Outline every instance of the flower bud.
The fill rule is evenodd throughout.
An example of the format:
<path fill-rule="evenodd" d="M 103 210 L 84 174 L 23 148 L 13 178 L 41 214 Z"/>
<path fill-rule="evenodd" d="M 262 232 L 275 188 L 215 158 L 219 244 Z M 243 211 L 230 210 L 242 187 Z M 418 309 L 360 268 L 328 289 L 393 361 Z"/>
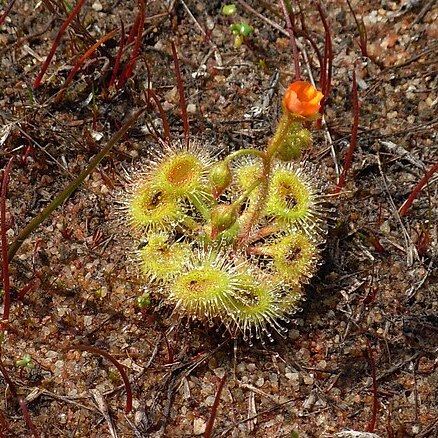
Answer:
<path fill-rule="evenodd" d="M 221 204 L 214 207 L 211 212 L 211 234 L 210 236 L 213 241 L 217 236 L 217 235 L 230 228 L 234 225 L 236 221 L 238 216 L 234 205 Z"/>
<path fill-rule="evenodd" d="M 222 14 L 226 16 L 229 16 L 234 14 L 235 13 L 237 9 L 235 4 L 227 4 L 223 6 L 222 10 Z"/>
<path fill-rule="evenodd" d="M 253 27 L 245 23 L 235 23 L 230 26 L 231 31 L 236 35 L 240 35 L 247 38 L 254 29 Z"/>
<path fill-rule="evenodd" d="M 287 136 L 283 142 L 280 146 L 277 152 L 277 156 L 280 160 L 285 161 L 295 161 L 299 159 L 303 150 L 308 148 L 312 143 L 312 136 L 310 132 L 306 129 L 300 129 L 297 131 L 293 132 Z"/>
<path fill-rule="evenodd" d="M 232 174 L 230 169 L 228 163 L 224 161 L 220 161 L 213 166 L 209 174 L 209 179 L 212 185 L 212 190 L 214 198 L 217 199 L 230 184 L 232 180 Z"/>
<path fill-rule="evenodd" d="M 142 310 L 150 306 L 151 302 L 149 292 L 145 291 L 142 295 L 137 297 L 135 301 L 136 301 L 137 308 L 138 307 Z"/>

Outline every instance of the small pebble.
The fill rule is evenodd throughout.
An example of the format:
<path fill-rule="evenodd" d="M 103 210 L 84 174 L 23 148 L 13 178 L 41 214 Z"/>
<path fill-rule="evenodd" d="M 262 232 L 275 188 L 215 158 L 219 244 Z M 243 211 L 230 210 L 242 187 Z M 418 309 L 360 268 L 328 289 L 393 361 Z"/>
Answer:
<path fill-rule="evenodd" d="M 305 375 L 303 379 L 304 384 L 307 385 L 313 385 L 314 381 L 314 379 L 312 375 Z"/>
<path fill-rule="evenodd" d="M 225 368 L 219 367 L 213 370 L 213 371 L 216 376 L 220 378 L 222 378 L 224 377 L 226 372 Z"/>
<path fill-rule="evenodd" d="M 95 1 L 92 5 L 92 9 L 98 12 L 102 11 L 103 7 L 101 3 L 99 1 Z"/>
<path fill-rule="evenodd" d="M 261 377 L 257 379 L 255 383 L 255 384 L 257 387 L 261 387 L 263 386 L 265 381 L 263 377 Z"/>
<path fill-rule="evenodd" d="M 206 429 L 206 423 L 203 419 L 199 418 L 195 418 L 193 422 L 193 434 L 196 435 L 200 435 L 204 433 Z"/>
<path fill-rule="evenodd" d="M 192 103 L 187 105 L 187 112 L 190 114 L 195 114 L 196 112 L 196 105 Z"/>
<path fill-rule="evenodd" d="M 300 332 L 298 330 L 294 329 L 293 329 L 289 331 L 288 335 L 289 339 L 294 340 L 298 339 L 300 335 Z"/>
<path fill-rule="evenodd" d="M 208 396 L 205 400 L 205 404 L 210 407 L 213 406 L 215 400 L 215 396 L 213 395 Z"/>
<path fill-rule="evenodd" d="M 293 373 L 287 373 L 285 374 L 286 378 L 292 381 L 298 382 L 299 380 L 299 373 L 295 373 L 297 372 Z"/>
<path fill-rule="evenodd" d="M 257 367 L 256 366 L 254 363 L 249 363 L 251 364 L 247 364 L 247 370 L 251 372 L 256 370 Z"/>

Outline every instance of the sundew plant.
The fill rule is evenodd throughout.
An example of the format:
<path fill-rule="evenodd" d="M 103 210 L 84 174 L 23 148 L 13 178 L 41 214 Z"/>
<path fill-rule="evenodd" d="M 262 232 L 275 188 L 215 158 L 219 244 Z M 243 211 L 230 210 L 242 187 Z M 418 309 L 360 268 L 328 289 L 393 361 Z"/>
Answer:
<path fill-rule="evenodd" d="M 282 323 L 296 311 L 303 294 L 303 286 L 314 274 L 325 237 L 326 210 L 324 206 L 324 195 L 313 166 L 301 161 L 302 152 L 312 144 L 312 135 L 304 126 L 316 119 L 323 95 L 307 82 L 299 81 L 292 83 L 286 91 L 282 105 L 282 114 L 272 138 L 264 149 L 244 149 L 233 152 L 220 161 L 198 142 L 161 144 L 150 162 L 130 188 L 126 208 L 133 234 L 138 240 L 138 266 L 144 281 L 158 298 L 173 308 L 176 316 L 207 323 L 223 325 L 234 336 L 242 334 L 245 340 L 255 337 L 271 337 L 271 331 L 283 332 Z"/>

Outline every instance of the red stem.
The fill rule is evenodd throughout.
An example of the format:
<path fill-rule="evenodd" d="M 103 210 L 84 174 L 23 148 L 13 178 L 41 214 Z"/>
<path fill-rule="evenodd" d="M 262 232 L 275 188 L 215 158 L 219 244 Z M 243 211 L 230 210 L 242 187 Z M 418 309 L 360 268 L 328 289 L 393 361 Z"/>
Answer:
<path fill-rule="evenodd" d="M 282 7 L 283 12 L 286 22 L 286 26 L 289 33 L 292 49 L 294 61 L 295 77 L 295 81 L 299 81 L 301 79 L 301 75 L 299 57 L 298 50 L 296 42 L 295 35 L 289 14 L 288 13 L 286 5 L 284 0 L 280 0 Z"/>
<path fill-rule="evenodd" d="M 38 76 L 37 77 L 34 82 L 34 87 L 35 89 L 39 87 L 42 79 L 50 63 L 59 44 L 61 39 L 67 28 L 79 12 L 86 0 L 79 0 L 76 6 L 61 27 L 52 46 L 48 56 L 47 57 Z"/>
<path fill-rule="evenodd" d="M 12 9 L 13 6 L 15 2 L 15 0 L 12 0 L 7 7 L 5 12 L 1 15 L 0 20 L 0 25 L 2 25 L 4 21 Z"/>
<path fill-rule="evenodd" d="M 0 370 L 5 380 L 9 387 L 9 389 L 14 398 L 18 399 L 19 406 L 27 426 L 32 432 L 34 438 L 40 438 L 39 433 L 33 423 L 28 410 L 25 398 L 18 396 L 17 391 L 16 385 L 10 377 L 8 372 L 3 362 L 0 357 Z"/>
<path fill-rule="evenodd" d="M 136 16 L 134 23 L 130 30 L 126 44 L 128 45 L 134 41 L 134 39 L 138 32 L 138 29 L 140 18 L 139 12 Z"/>
<path fill-rule="evenodd" d="M 322 92 L 324 95 L 321 105 L 322 107 L 330 92 L 331 88 L 332 67 L 333 53 L 333 49 L 331 36 L 330 27 L 328 23 L 326 15 L 320 3 L 318 3 L 317 6 L 318 10 L 325 32 L 324 58 L 323 63 L 321 74 L 324 73 L 324 84 L 321 77 L 321 82 Z"/>
<path fill-rule="evenodd" d="M 226 379 L 226 375 L 224 375 L 222 379 L 220 381 L 218 387 L 213 405 L 211 409 L 211 413 L 204 434 L 204 438 L 210 438 L 212 434 L 213 430 L 214 422 L 217 415 L 217 410 L 220 402 L 220 398 Z"/>
<path fill-rule="evenodd" d="M 40 284 L 40 280 L 38 279 L 33 279 L 18 292 L 17 297 L 20 300 L 22 300 L 28 292 L 32 291 Z"/>
<path fill-rule="evenodd" d="M 127 399 L 126 402 L 125 413 L 128 414 L 132 409 L 132 391 L 130 383 L 127 375 L 122 365 L 111 355 L 105 351 L 91 346 L 77 345 L 70 348 L 83 351 L 87 351 L 91 353 L 100 355 L 104 357 L 109 361 L 116 367 L 119 372 L 121 376 L 125 386 Z"/>
<path fill-rule="evenodd" d="M 164 132 L 167 143 L 170 143 L 171 141 L 170 127 L 165 113 L 163 108 L 155 92 L 151 89 L 147 89 L 148 97 L 148 98 L 152 97 L 152 98 L 156 104 L 160 113 L 160 115 L 161 119 L 162 119 Z"/>
<path fill-rule="evenodd" d="M 137 29 L 137 33 L 135 42 L 134 47 L 130 59 L 122 73 L 118 82 L 117 86 L 120 90 L 121 87 L 132 74 L 134 67 L 135 63 L 139 57 L 138 54 L 140 49 L 142 38 L 145 17 L 144 4 L 144 0 L 139 0 L 139 10 L 138 17 Z M 129 43 L 129 36 L 128 41 L 129 45 Z"/>
<path fill-rule="evenodd" d="M 324 96 L 322 100 L 321 100 L 319 112 L 320 114 L 324 114 L 326 102 L 330 93 L 331 87 L 332 69 L 333 53 L 333 49 L 331 36 L 330 27 L 327 20 L 327 17 L 324 11 L 320 2 L 318 2 L 317 7 L 324 29 L 325 33 L 324 50 L 324 55 L 322 64 L 320 64 L 320 80 L 321 90 Z M 322 125 L 322 118 L 317 120 L 316 126 L 319 130 Z"/>
<path fill-rule="evenodd" d="M 421 190 L 428 181 L 432 176 L 438 169 L 438 160 L 432 167 L 424 176 L 419 182 L 414 189 L 408 198 L 403 204 L 399 211 L 400 217 L 403 217 L 406 213 Z"/>
<path fill-rule="evenodd" d="M 347 0 L 347 3 L 352 14 L 358 30 L 359 34 L 359 48 L 360 46 L 362 56 L 369 58 L 367 47 L 367 41 L 368 39 L 365 25 L 362 18 L 360 19 L 360 23 L 351 4 L 350 0 Z"/>
<path fill-rule="evenodd" d="M 343 186 L 345 182 L 347 171 L 349 170 L 352 160 L 357 140 L 359 117 L 359 103 L 357 86 L 356 75 L 353 69 L 353 84 L 352 88 L 353 100 L 353 107 L 354 115 L 353 122 L 351 139 L 345 162 L 344 167 L 340 176 L 338 183 L 336 192 L 339 193 Z"/>
<path fill-rule="evenodd" d="M 126 81 L 130 76 L 131 75 L 136 62 L 143 57 L 141 56 L 136 56 L 138 57 L 131 58 L 128 62 L 126 66 L 120 76 L 117 83 L 117 89 L 120 89 Z"/>
<path fill-rule="evenodd" d="M 7 243 L 7 234 L 6 213 L 6 202 L 8 185 L 13 162 L 13 156 L 9 161 L 3 173 L 2 180 L 0 202 L 0 220 L 2 267 L 2 272 L 4 295 L 4 307 L 2 319 L 2 328 L 6 328 L 8 324 L 10 312 L 10 288 L 9 267 L 9 263 Z"/>
<path fill-rule="evenodd" d="M 27 407 L 25 398 L 19 396 L 18 400 L 19 402 L 19 406 L 23 416 L 26 424 L 31 431 L 35 438 L 39 438 L 40 436 L 38 431 L 33 423 L 28 410 Z"/>
<path fill-rule="evenodd" d="M 175 70 L 176 76 L 177 86 L 180 99 L 180 105 L 181 109 L 184 132 L 185 139 L 187 144 L 189 143 L 190 132 L 188 118 L 186 101 L 184 93 L 184 89 L 181 74 L 180 68 L 179 61 L 175 44 L 172 40 L 171 47 L 172 45 L 172 52 Z"/>
<path fill-rule="evenodd" d="M 312 47 L 318 59 L 318 62 L 320 67 L 321 75 L 323 71 L 323 66 L 325 65 L 321 56 L 321 54 L 317 45 L 313 38 L 311 37 L 306 24 L 303 11 L 302 11 L 300 3 L 298 1 L 299 9 L 299 17 L 301 25 L 301 32 L 303 36 L 303 37 L 307 39 Z M 321 77 L 320 79 L 320 86 L 321 84 Z"/>
<path fill-rule="evenodd" d="M 96 50 L 100 46 L 117 33 L 117 29 L 112 31 L 103 37 L 89 48 L 85 53 L 80 59 L 70 73 L 65 82 L 57 97 L 56 98 L 56 102 L 60 102 L 65 94 L 66 89 L 72 80 L 75 75 L 79 70 L 86 59 L 90 57 Z"/>
<path fill-rule="evenodd" d="M 110 81 L 108 85 L 108 88 L 112 88 L 114 86 L 115 80 L 116 79 L 120 64 L 123 51 L 125 44 L 125 33 L 123 21 L 121 21 L 121 35 L 120 46 L 116 56 L 115 62 Z"/>
<path fill-rule="evenodd" d="M 376 368 L 375 361 L 372 349 L 370 343 L 367 338 L 367 347 L 370 365 L 371 366 L 372 376 L 373 399 L 372 410 L 372 416 L 370 422 L 367 427 L 367 431 L 373 433 L 375 429 L 377 420 L 378 404 L 378 391 L 376 373 Z"/>

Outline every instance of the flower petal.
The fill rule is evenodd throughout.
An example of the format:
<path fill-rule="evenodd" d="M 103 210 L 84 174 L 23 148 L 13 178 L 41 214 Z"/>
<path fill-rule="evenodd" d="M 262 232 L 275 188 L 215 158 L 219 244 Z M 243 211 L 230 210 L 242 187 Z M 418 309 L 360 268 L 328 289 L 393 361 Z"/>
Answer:
<path fill-rule="evenodd" d="M 292 83 L 291 83 L 287 90 L 286 90 L 283 102 L 287 111 L 302 116 L 310 116 L 316 114 L 320 108 L 320 103 L 324 95 L 309 83 L 304 81 L 297 81 Z"/>

